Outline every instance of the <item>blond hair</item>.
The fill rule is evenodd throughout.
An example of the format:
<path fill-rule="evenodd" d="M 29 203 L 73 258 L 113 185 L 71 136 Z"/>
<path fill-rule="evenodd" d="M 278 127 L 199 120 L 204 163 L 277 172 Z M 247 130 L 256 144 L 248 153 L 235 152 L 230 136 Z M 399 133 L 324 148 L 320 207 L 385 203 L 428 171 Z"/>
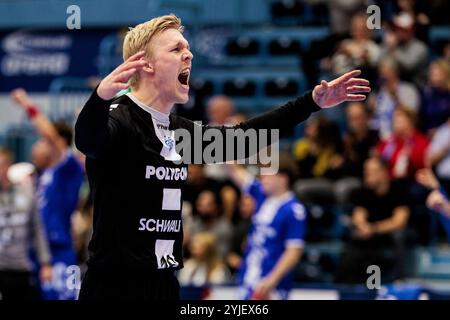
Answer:
<path fill-rule="evenodd" d="M 217 248 L 217 238 L 214 234 L 210 232 L 205 231 L 197 233 L 193 236 L 193 240 L 198 244 L 205 246 L 205 252 L 203 258 L 205 263 L 207 267 L 207 276 L 209 282 L 212 274 L 215 270 L 221 266 L 221 262 Z"/>
<path fill-rule="evenodd" d="M 129 30 L 124 38 L 123 49 L 123 58 L 125 62 L 130 57 L 140 51 L 144 50 L 146 53 L 146 57 L 151 57 L 150 47 L 149 45 L 152 38 L 156 35 L 168 29 L 176 29 L 183 33 L 184 28 L 181 23 L 181 19 L 173 14 L 156 17 L 146 22 L 137 25 Z M 139 81 L 139 74 L 137 73 L 132 76 L 129 82 L 131 87 L 136 87 Z"/>
<path fill-rule="evenodd" d="M 449 90 L 450 90 L 450 63 L 446 60 L 442 58 L 431 62 L 430 66 L 435 66 L 441 69 L 445 76 L 445 81 L 446 89 Z"/>

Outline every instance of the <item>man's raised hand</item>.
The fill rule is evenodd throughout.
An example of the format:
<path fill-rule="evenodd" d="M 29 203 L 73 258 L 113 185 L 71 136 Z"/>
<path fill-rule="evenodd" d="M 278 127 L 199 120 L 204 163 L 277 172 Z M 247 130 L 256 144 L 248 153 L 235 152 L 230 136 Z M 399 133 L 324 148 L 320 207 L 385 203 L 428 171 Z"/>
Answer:
<path fill-rule="evenodd" d="M 368 80 L 361 78 L 354 78 L 362 73 L 360 70 L 354 70 L 345 74 L 340 77 L 329 82 L 322 80 L 321 83 L 314 88 L 312 95 L 314 102 L 322 108 L 329 108 L 337 105 L 343 102 L 350 101 L 361 101 L 366 99 L 366 97 L 363 93 L 368 93 L 371 91 Z"/>
<path fill-rule="evenodd" d="M 101 81 L 97 89 L 97 93 L 99 97 L 105 100 L 110 100 L 116 95 L 118 91 L 128 88 L 128 80 L 141 68 L 146 64 L 146 61 L 140 59 L 145 56 L 145 51 L 140 51 L 127 59 L 125 62 L 120 65 Z"/>
<path fill-rule="evenodd" d="M 11 91 L 10 96 L 11 99 L 19 106 L 23 108 L 25 108 L 33 104 L 32 100 L 31 100 L 26 91 L 22 88 L 18 88 Z"/>

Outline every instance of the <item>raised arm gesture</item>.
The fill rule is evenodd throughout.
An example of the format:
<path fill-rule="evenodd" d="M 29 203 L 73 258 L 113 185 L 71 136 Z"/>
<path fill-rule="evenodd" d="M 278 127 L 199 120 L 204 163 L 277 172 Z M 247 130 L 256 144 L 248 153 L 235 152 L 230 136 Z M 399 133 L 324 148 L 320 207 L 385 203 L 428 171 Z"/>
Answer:
<path fill-rule="evenodd" d="M 363 93 L 368 93 L 371 91 L 368 80 L 361 78 L 354 78 L 362 73 L 360 70 L 354 70 L 345 74 L 340 77 L 329 82 L 322 80 L 321 83 L 314 88 L 312 95 L 314 102 L 322 108 L 330 108 L 347 101 L 361 101 L 366 99 L 366 97 Z"/>
<path fill-rule="evenodd" d="M 138 70 L 140 68 L 146 64 L 146 61 L 140 59 L 145 55 L 145 51 L 140 51 L 126 60 L 125 62 L 120 65 L 101 81 L 97 89 L 98 96 L 104 100 L 110 100 L 116 95 L 118 91 L 129 88 L 128 81 Z"/>

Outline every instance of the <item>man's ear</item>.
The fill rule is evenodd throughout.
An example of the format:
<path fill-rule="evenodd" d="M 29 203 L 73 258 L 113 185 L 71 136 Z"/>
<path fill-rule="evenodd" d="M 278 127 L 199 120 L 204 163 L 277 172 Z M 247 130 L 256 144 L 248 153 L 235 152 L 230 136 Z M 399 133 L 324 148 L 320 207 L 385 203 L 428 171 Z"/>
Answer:
<path fill-rule="evenodd" d="M 147 73 L 152 74 L 154 73 L 154 69 L 153 64 L 150 60 L 146 59 L 146 64 L 142 67 L 142 71 L 146 72 Z"/>

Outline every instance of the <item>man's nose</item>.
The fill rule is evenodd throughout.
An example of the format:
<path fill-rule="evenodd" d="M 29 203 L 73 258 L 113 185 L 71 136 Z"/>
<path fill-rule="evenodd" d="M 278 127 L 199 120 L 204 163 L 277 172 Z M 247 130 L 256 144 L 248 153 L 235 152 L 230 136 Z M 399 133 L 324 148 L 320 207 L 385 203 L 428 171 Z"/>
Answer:
<path fill-rule="evenodd" d="M 192 60 L 194 56 L 193 55 L 191 51 L 190 50 L 186 50 L 186 53 L 184 54 L 183 59 L 184 61 L 188 60 Z"/>

